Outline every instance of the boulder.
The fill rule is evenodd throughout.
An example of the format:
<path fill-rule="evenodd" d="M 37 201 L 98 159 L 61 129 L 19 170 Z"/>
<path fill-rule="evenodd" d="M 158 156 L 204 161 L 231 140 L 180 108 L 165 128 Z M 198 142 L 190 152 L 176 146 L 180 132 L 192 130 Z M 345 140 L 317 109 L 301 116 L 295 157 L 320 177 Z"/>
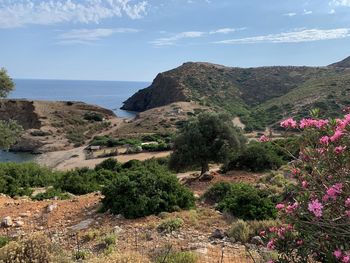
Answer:
<path fill-rule="evenodd" d="M 199 181 L 210 181 L 215 177 L 211 174 L 212 173 L 208 171 L 208 172 L 203 173 L 199 178 Z"/>
<path fill-rule="evenodd" d="M 46 209 L 48 213 L 50 213 L 54 211 L 56 208 L 57 210 L 57 204 L 51 204 L 49 205 L 48 205 Z"/>
<path fill-rule="evenodd" d="M 219 229 L 215 229 L 211 236 L 209 237 L 212 239 L 223 239 L 225 237 L 225 233 L 221 230 Z"/>
<path fill-rule="evenodd" d="M 9 216 L 8 216 L 4 218 L 3 219 L 1 223 L 1 226 L 5 227 L 9 227 L 13 226 L 13 221 L 11 217 Z"/>

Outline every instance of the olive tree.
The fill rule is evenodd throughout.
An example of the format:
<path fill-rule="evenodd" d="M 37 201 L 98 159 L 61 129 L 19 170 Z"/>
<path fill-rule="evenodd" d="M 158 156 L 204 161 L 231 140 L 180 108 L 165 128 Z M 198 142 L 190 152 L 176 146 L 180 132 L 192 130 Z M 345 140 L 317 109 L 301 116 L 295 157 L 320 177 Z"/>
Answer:
<path fill-rule="evenodd" d="M 17 142 L 18 138 L 22 135 L 23 131 L 23 127 L 16 122 L 17 121 L 11 120 L 8 121 L 0 120 L 0 149 L 7 150 L 14 144 Z"/>
<path fill-rule="evenodd" d="M 203 113 L 194 118 L 185 124 L 174 141 L 174 150 L 170 160 L 170 166 L 172 169 L 179 170 L 197 165 L 201 167 L 202 175 L 209 170 L 209 162 L 226 162 L 231 155 L 232 154 L 241 150 L 245 143 L 245 138 L 242 134 L 241 130 L 233 125 L 231 118 L 227 114 Z"/>
<path fill-rule="evenodd" d="M 8 75 L 6 69 L 2 68 L 0 70 L 0 98 L 6 98 L 9 93 L 10 92 L 14 89 L 14 85 L 15 86 L 13 81 Z"/>

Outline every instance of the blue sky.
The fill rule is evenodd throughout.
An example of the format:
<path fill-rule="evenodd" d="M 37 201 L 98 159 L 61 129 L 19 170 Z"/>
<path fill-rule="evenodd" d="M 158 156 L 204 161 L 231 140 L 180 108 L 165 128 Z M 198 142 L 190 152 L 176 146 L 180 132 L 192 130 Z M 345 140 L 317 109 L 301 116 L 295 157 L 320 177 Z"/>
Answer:
<path fill-rule="evenodd" d="M 13 78 L 79 79 L 151 81 L 157 73 L 179 66 L 186 61 L 205 61 L 229 66 L 250 67 L 269 65 L 326 65 L 350 56 L 350 0 L 155 0 L 0 0 L 0 66 L 7 68 Z"/>

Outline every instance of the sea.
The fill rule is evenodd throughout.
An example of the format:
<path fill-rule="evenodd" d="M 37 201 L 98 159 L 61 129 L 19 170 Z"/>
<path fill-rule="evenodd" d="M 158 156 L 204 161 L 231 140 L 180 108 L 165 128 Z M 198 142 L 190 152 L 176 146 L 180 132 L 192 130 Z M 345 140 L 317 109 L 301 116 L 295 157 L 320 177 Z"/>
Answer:
<path fill-rule="evenodd" d="M 120 109 L 124 101 L 136 92 L 141 89 L 148 87 L 151 83 L 147 82 L 117 81 L 72 80 L 52 80 L 30 79 L 14 79 L 16 87 L 14 91 L 9 96 L 9 98 L 19 99 L 40 100 L 63 101 L 79 101 L 100 106 L 114 111 L 114 112 L 118 117 L 127 118 L 133 118 L 136 114 L 133 112 L 125 111 Z M 0 151 L 0 162 L 24 162 L 34 160 L 36 156 L 31 154 L 6 152 Z"/>

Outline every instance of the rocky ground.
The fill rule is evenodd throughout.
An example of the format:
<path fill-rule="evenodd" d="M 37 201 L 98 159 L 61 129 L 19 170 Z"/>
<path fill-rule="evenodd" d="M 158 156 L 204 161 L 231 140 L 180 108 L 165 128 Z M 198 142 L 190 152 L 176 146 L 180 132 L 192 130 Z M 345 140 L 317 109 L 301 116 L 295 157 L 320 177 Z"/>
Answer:
<path fill-rule="evenodd" d="M 225 233 L 230 228 L 230 220 L 213 207 L 198 200 L 196 210 L 165 213 L 155 216 L 132 220 L 125 219 L 120 215 L 113 215 L 109 213 L 98 213 L 102 196 L 98 192 L 86 195 L 73 197 L 69 200 L 34 201 L 27 199 L 15 199 L 5 196 L 0 196 L 0 216 L 3 226 L 0 230 L 0 235 L 12 237 L 26 235 L 35 232 L 43 232 L 62 247 L 67 250 L 74 251 L 78 249 L 89 251 L 95 256 L 101 253 L 100 237 L 109 233 L 115 233 L 118 237 L 117 249 L 121 251 L 136 251 L 142 255 L 149 257 L 170 246 L 177 250 L 188 250 L 196 252 L 201 258 L 201 262 L 253 262 L 250 252 L 256 260 L 260 260 L 257 253 L 258 247 L 254 245 L 249 245 L 249 254 L 246 247 L 227 237 Z M 188 185 L 198 197 L 212 184 L 221 181 L 237 182 L 242 181 L 254 182 L 259 178 L 258 174 L 236 172 L 225 177 L 215 173 L 212 182 L 193 182 Z M 160 233 L 156 227 L 166 218 L 180 218 L 185 222 L 181 230 L 168 233 Z"/>

